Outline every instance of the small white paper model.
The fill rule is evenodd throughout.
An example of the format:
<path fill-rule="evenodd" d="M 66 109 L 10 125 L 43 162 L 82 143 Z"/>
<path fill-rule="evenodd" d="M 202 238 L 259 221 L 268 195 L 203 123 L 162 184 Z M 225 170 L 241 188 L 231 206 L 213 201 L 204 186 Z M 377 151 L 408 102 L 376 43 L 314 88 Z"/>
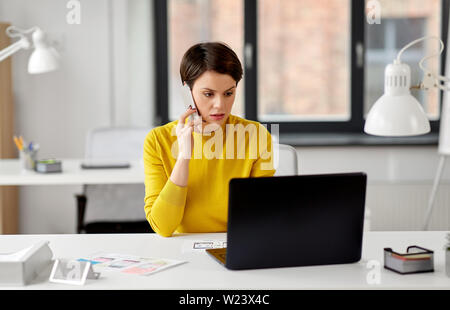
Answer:
<path fill-rule="evenodd" d="M 53 256 L 52 252 L 48 245 L 49 241 L 42 241 L 14 253 L 0 254 L 0 285 L 10 285 L 12 286 L 25 285 L 32 281 L 40 272 L 50 264 Z"/>
<path fill-rule="evenodd" d="M 49 279 L 50 282 L 67 284 L 80 285 L 84 285 L 87 278 L 92 279 L 99 279 L 100 273 L 93 271 L 91 263 L 85 261 L 71 260 L 57 259 L 54 264 Z"/>

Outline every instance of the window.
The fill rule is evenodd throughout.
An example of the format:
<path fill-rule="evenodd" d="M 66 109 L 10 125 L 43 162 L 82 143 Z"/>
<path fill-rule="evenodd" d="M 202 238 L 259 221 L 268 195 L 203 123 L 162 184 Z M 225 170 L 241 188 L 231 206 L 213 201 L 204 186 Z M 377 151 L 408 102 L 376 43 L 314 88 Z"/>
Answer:
<path fill-rule="evenodd" d="M 244 76 L 239 85 L 235 105 L 231 113 L 266 124 L 279 124 L 280 133 L 362 133 L 366 114 L 372 105 L 383 93 L 384 67 L 393 61 L 398 51 L 410 41 L 426 35 L 440 36 L 446 45 L 447 33 L 449 0 L 429 0 L 424 4 L 422 0 L 378 0 L 381 7 L 381 23 L 369 25 L 366 21 L 365 1 L 351 0 L 155 0 L 155 19 L 157 67 L 157 113 L 160 125 L 175 119 L 183 112 L 183 106 L 178 103 L 176 86 L 181 84 L 179 77 L 179 64 L 184 53 L 191 45 L 203 41 L 224 41 L 238 54 L 244 66 Z M 417 62 L 424 56 L 437 50 L 438 43 L 430 40 L 409 48 L 403 55 L 403 60 L 411 66 L 413 84 L 418 84 L 423 76 Z M 438 130 L 440 103 L 442 96 L 437 89 L 427 92 L 413 91 L 413 95 L 422 103 L 430 118 L 433 132 Z M 436 72 L 443 74 L 445 58 L 429 60 L 426 65 Z"/>
<path fill-rule="evenodd" d="M 180 104 L 181 100 L 178 89 L 181 85 L 179 70 L 180 62 L 185 51 L 194 44 L 205 41 L 222 41 L 229 45 L 236 53 L 241 60 L 243 59 L 244 34 L 243 23 L 244 19 L 243 14 L 244 9 L 242 0 L 228 0 L 225 2 L 221 0 L 167 0 L 168 18 L 168 42 L 169 48 L 168 52 L 169 68 L 169 120 L 176 120 L 185 110 L 184 106 Z M 244 96 L 242 91 L 237 91 L 234 105 L 231 113 L 237 115 L 244 117 Z M 245 81 L 243 80 L 237 85 L 241 89 L 245 89 Z"/>
<path fill-rule="evenodd" d="M 344 0 L 330 0 L 322 1 L 300 0 L 277 1 L 267 0 L 259 0 L 258 6 L 258 120 L 278 122 L 287 121 L 347 121 L 351 118 L 350 99 L 350 22 L 351 2 Z"/>

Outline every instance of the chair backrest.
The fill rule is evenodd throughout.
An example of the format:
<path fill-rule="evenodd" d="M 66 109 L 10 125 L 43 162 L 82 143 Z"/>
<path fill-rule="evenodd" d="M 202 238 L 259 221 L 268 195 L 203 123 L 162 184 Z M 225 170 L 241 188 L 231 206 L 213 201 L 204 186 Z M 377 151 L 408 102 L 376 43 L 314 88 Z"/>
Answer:
<path fill-rule="evenodd" d="M 290 145 L 274 143 L 273 145 L 274 149 L 274 167 L 276 170 L 275 176 L 294 175 L 298 175 L 299 171 L 298 170 L 298 159 L 297 152 L 294 147 L 290 146 Z"/>
<path fill-rule="evenodd" d="M 86 144 L 85 157 L 88 159 L 104 159 L 127 160 L 142 160 L 143 152 L 143 146 L 145 138 L 151 129 L 146 127 L 142 128 L 114 127 L 116 128 L 97 128 L 90 131 L 88 133 Z"/>
<path fill-rule="evenodd" d="M 90 184 L 84 186 L 84 193 L 87 198 L 87 204 L 84 221 L 86 223 L 98 221 L 132 221 L 145 220 L 144 203 L 145 192 L 144 179 L 142 184 Z M 89 131 L 87 138 L 85 154 L 85 159 L 103 159 L 126 160 L 138 160 L 142 161 L 144 140 L 151 128 L 136 128 L 116 127 L 114 128 L 97 128 Z"/>

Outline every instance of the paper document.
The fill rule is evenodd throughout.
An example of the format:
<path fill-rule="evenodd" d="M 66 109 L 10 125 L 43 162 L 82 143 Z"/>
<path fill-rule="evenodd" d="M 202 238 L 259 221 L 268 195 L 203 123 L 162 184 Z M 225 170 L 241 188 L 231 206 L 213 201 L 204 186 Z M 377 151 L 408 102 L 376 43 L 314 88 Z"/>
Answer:
<path fill-rule="evenodd" d="M 227 246 L 227 241 L 219 240 L 189 240 L 185 241 L 182 247 L 182 251 L 183 253 L 190 252 L 204 252 L 205 249 L 226 248 Z"/>
<path fill-rule="evenodd" d="M 152 258 L 127 255 L 112 253 L 97 253 L 88 257 L 77 259 L 80 261 L 87 261 L 100 270 L 118 271 L 129 274 L 148 275 L 185 263 L 187 261 L 183 261 L 161 258 Z"/>

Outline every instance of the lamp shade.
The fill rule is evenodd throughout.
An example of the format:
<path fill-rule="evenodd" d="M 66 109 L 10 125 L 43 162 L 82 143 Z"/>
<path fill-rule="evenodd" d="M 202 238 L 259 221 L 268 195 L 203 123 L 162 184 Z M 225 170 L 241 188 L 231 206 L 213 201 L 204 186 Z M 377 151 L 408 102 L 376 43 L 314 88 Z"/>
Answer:
<path fill-rule="evenodd" d="M 59 68 L 59 55 L 56 50 L 45 42 L 45 36 L 43 32 L 38 28 L 33 34 L 33 42 L 35 48 L 30 57 L 28 64 L 28 72 L 31 74 L 36 74 L 43 73 L 55 70 Z"/>
<path fill-rule="evenodd" d="M 385 70 L 385 94 L 377 100 L 369 112 L 365 124 L 364 131 L 369 134 L 381 136 L 409 136 L 425 134 L 430 131 L 430 124 L 428 118 L 419 102 L 410 94 L 410 70 L 409 65 L 396 62 L 387 66 Z"/>

